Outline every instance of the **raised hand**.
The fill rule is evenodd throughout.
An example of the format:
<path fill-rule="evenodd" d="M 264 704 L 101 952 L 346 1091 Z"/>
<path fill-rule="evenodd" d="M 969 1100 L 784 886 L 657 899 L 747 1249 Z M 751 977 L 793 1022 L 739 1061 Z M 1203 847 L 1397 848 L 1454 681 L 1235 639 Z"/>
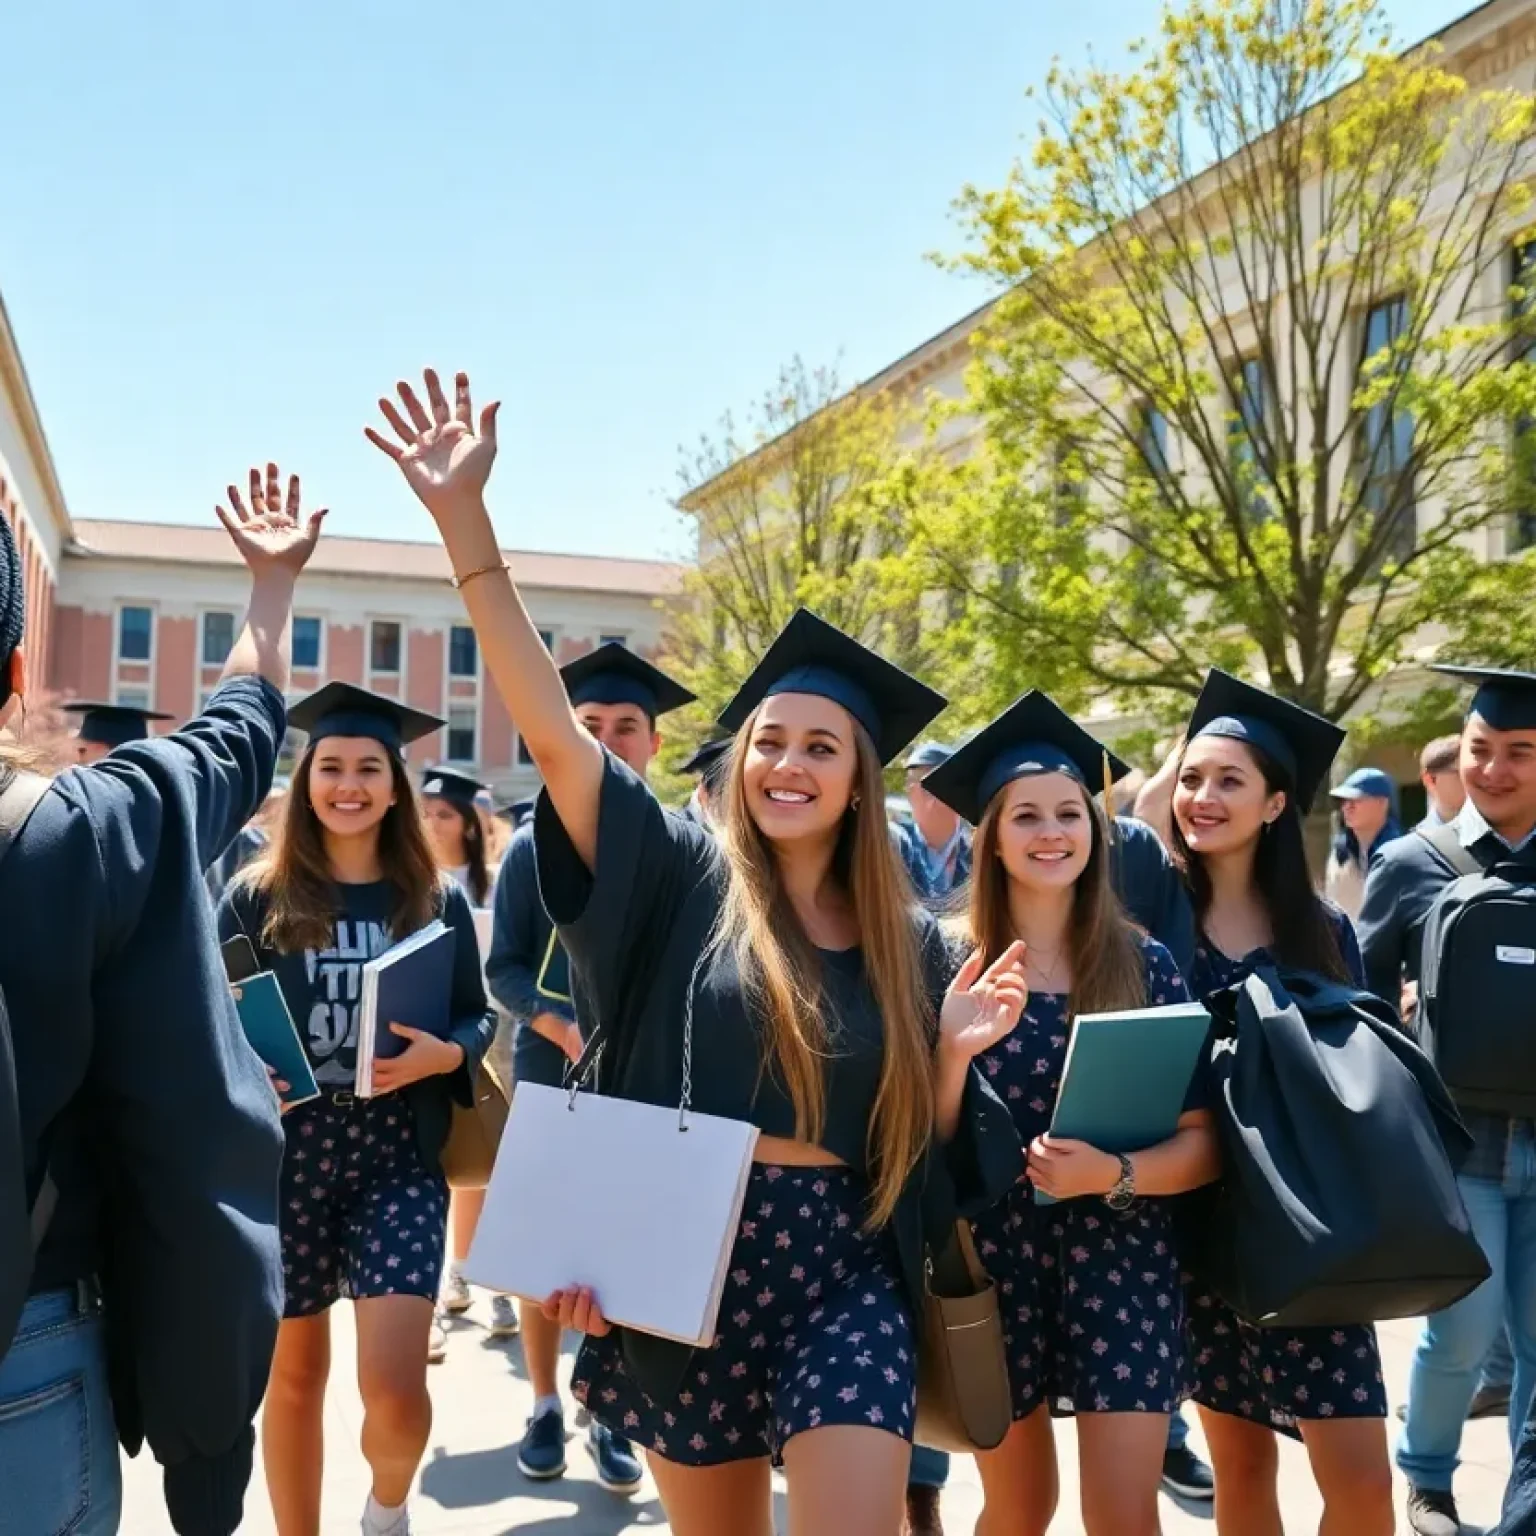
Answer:
<path fill-rule="evenodd" d="M 974 951 L 959 971 L 945 998 L 939 1019 L 941 1046 L 967 1058 L 975 1057 L 1013 1031 L 1029 999 L 1025 971 L 1026 945 L 1017 940 L 983 973 L 981 951 Z"/>
<path fill-rule="evenodd" d="M 496 423 L 499 401 L 483 407 L 476 423 L 467 375 L 461 372 L 455 375 L 455 399 L 451 409 L 436 372 L 428 368 L 424 373 L 426 408 L 410 385 L 402 380 L 396 385 L 403 413 L 387 396 L 379 399 L 379 407 L 398 443 L 371 427 L 364 428 L 369 440 L 398 464 L 410 488 L 439 523 L 460 508 L 480 503 L 497 452 Z"/>
<path fill-rule="evenodd" d="M 278 467 L 269 461 L 264 477 L 257 467 L 249 471 L 249 508 L 233 483 L 226 488 L 231 510 L 218 506 L 216 512 L 254 577 L 281 570 L 296 578 L 314 552 L 327 509 L 318 509 L 301 522 L 301 483 L 298 475 L 289 475 L 286 500 L 282 497 Z"/>

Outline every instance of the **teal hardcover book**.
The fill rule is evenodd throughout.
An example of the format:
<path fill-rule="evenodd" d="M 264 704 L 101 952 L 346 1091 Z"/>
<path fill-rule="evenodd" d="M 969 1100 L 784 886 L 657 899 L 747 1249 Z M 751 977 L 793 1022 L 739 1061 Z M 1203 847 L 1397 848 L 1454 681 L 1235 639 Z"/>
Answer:
<path fill-rule="evenodd" d="M 1166 1006 L 1078 1016 L 1074 1022 L 1051 1126 L 1053 1136 L 1081 1141 L 1107 1152 L 1132 1153 L 1157 1144 L 1174 1135 L 1211 1026 L 1208 1012 L 1200 1004 L 1182 1003 Z M 1052 1203 L 1051 1197 L 1035 1191 L 1038 1203 Z"/>
<path fill-rule="evenodd" d="M 292 1106 L 319 1097 L 319 1089 L 285 1000 L 273 972 L 262 972 L 232 985 L 232 991 L 244 1033 L 258 1056 L 276 1077 L 290 1086 L 282 1096 L 284 1106 Z"/>

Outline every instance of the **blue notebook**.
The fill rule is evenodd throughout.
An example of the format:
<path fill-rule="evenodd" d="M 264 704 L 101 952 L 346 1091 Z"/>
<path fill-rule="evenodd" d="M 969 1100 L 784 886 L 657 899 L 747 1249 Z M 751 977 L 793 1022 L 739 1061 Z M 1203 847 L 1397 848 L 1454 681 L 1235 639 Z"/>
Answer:
<path fill-rule="evenodd" d="M 438 919 L 364 965 L 358 1027 L 356 1093 L 362 1098 L 373 1094 L 372 1070 L 374 1061 L 399 1055 L 407 1049 L 409 1042 L 388 1028 L 393 1022 L 444 1038 L 448 1035 L 455 954 L 455 932 Z"/>
<path fill-rule="evenodd" d="M 270 972 L 261 972 L 232 985 L 232 992 L 244 1033 L 258 1056 L 277 1078 L 289 1084 L 288 1091 L 280 1096 L 284 1105 L 291 1106 L 319 1097 L 319 1090 L 313 1072 L 275 975 Z"/>
<path fill-rule="evenodd" d="M 1080 1140 L 1107 1152 L 1132 1153 L 1157 1144 L 1174 1135 L 1211 1026 L 1208 1012 L 1197 1003 L 1181 1004 L 1076 1017 L 1074 1022 L 1051 1128 L 1053 1136 Z M 1037 1203 L 1053 1203 L 1052 1197 L 1035 1190 Z"/>

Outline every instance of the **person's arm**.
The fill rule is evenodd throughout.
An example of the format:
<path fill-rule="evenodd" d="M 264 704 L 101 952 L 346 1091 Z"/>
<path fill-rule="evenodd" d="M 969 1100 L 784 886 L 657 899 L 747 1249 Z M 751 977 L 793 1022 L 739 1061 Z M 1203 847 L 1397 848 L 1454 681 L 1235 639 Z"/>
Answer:
<path fill-rule="evenodd" d="M 574 849 L 590 870 L 595 866 L 603 763 L 602 749 L 576 719 L 557 668 L 524 607 L 484 503 L 484 491 L 495 459 L 498 402 L 485 407 L 475 419 L 466 374 L 456 375 L 454 404 L 450 407 L 435 371 L 425 372 L 426 407 L 407 382 L 398 385 L 401 408 L 384 398 L 379 406 L 398 442 L 368 427 L 367 438 L 398 464 L 410 488 L 431 514 L 443 539 L 487 668 L 542 776 L 550 801 Z"/>
<path fill-rule="evenodd" d="M 961 1122 L 963 1104 L 972 1080 L 974 1059 L 1013 1031 L 1028 1001 L 1028 991 L 1024 976 L 1025 945 L 1017 940 L 984 972 L 980 950 L 972 954 L 960 968 L 941 1005 L 934 1062 L 935 1138 L 943 1145 L 954 1140 Z"/>
<path fill-rule="evenodd" d="M 1112 866 L 1116 869 L 1118 893 L 1130 917 L 1169 952 L 1180 975 L 1187 975 L 1193 961 L 1196 944 L 1193 911 L 1187 888 L 1164 843 L 1153 828 L 1135 819 L 1116 817 L 1115 822 L 1116 843 L 1112 853 Z"/>
<path fill-rule="evenodd" d="M 1137 795 L 1134 810 L 1135 818 L 1150 826 L 1166 847 L 1172 846 L 1172 800 L 1179 764 L 1185 745 L 1184 737 L 1179 736 L 1160 768 L 1146 783 Z"/>
<path fill-rule="evenodd" d="M 492 994 L 511 1015 L 568 1054 L 579 1053 L 579 1033 L 565 1006 L 539 992 L 538 977 L 553 930 L 538 895 L 532 836 L 519 833 L 508 852 L 496 890 L 491 953 L 485 970 Z"/>
<path fill-rule="evenodd" d="M 1365 988 L 1396 1006 L 1400 1002 L 1404 972 L 1407 967 L 1411 909 L 1403 897 L 1404 876 L 1409 873 L 1396 858 L 1384 855 L 1373 860 L 1366 878 L 1361 907 L 1350 937 L 1354 941 Z"/>

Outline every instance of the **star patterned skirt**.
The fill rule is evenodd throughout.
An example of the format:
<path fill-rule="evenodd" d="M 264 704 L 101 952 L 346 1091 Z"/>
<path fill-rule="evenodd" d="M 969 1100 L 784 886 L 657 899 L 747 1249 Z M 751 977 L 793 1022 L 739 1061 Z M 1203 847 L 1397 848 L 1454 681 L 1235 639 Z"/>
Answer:
<path fill-rule="evenodd" d="M 283 1119 L 286 1143 L 282 1169 L 280 1219 L 286 1317 L 314 1316 L 345 1296 L 355 1300 L 399 1293 L 434 1299 L 439 1289 L 446 1237 L 447 1187 L 442 1177 L 428 1173 L 419 1153 L 414 1115 L 399 1094 L 337 1102 L 330 1094 L 292 1109 Z"/>
<path fill-rule="evenodd" d="M 792 1435 L 829 1424 L 873 1426 L 911 1440 L 915 1402 L 915 1356 L 910 1313 L 900 1281 L 894 1241 L 860 1231 L 868 1184 L 846 1167 L 810 1168 L 756 1164 L 750 1175 L 741 1224 L 733 1246 L 714 1346 L 694 1353 L 677 1400 L 656 1403 L 625 1371 L 619 1332 L 583 1341 L 572 1378 L 574 1395 L 604 1425 L 679 1464 L 701 1466 L 769 1456 L 777 1460 Z"/>
<path fill-rule="evenodd" d="M 1387 1416 L 1387 1403 L 1375 1330 L 1367 1324 L 1332 1327 L 1262 1328 L 1244 1321 L 1217 1297 L 1191 1285 L 1188 1306 L 1196 1401 L 1204 1408 L 1295 1435 L 1299 1421 Z"/>
<path fill-rule="evenodd" d="M 1039 1206 L 1028 1183 L 1021 1183 L 973 1224 L 979 1255 L 998 1288 L 1016 1421 L 1046 1404 L 1054 1413 L 1125 1412 L 1171 1414 L 1189 1393 L 1183 1297 L 1170 1212 L 1158 1199 L 1137 1200 L 1126 1213 L 1112 1212 L 1100 1200 L 1084 1199 Z"/>

